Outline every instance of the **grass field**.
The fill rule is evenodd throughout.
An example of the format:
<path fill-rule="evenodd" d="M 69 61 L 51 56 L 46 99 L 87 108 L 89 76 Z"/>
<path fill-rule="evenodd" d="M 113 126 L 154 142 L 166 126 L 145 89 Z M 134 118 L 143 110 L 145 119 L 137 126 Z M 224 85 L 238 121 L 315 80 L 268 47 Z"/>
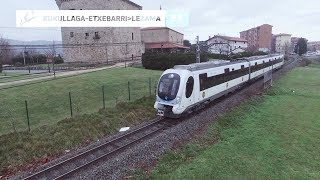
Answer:
<path fill-rule="evenodd" d="M 80 146 L 95 142 L 101 138 L 116 132 L 122 127 L 132 127 L 141 123 L 149 120 L 155 116 L 154 109 L 153 110 L 154 97 L 150 97 L 146 98 L 143 98 L 134 102 L 120 103 L 115 107 L 108 108 L 89 115 L 83 115 L 72 118 L 62 120 L 57 123 L 33 129 L 31 132 L 21 132 L 8 134 L 0 136 L 0 180 L 2 176 L 10 175 L 20 170 L 25 170 L 25 167 L 40 165 L 50 160 L 54 159 L 60 155 L 65 153 L 65 150 L 71 150 L 76 149 Z"/>
<path fill-rule="evenodd" d="M 149 95 L 149 78 L 151 78 L 151 89 L 153 95 L 155 85 L 161 73 L 160 71 L 154 71 L 137 68 L 119 68 L 115 69 L 105 70 L 97 72 L 45 82 L 35 84 L 12 88 L 4 90 L 0 90 L 0 135 L 12 132 L 16 129 L 18 131 L 27 129 L 27 120 L 25 102 L 27 99 L 30 118 L 31 129 L 45 125 L 51 125 L 56 123 L 65 118 L 70 117 L 70 112 L 69 93 L 71 91 L 73 115 L 89 114 L 97 111 L 103 107 L 102 94 L 102 86 L 105 86 L 106 107 L 112 107 L 119 102 L 128 101 L 128 81 L 130 81 L 131 100 L 135 100 Z"/>
<path fill-rule="evenodd" d="M 179 150 L 173 151 L 164 156 L 153 170 L 147 175 L 135 172 L 138 178 L 164 179 L 320 179 L 320 94 L 319 90 L 320 86 L 320 70 L 318 66 L 297 68 L 278 81 L 273 89 L 268 93 L 259 99 L 244 104 L 224 116 L 217 122 L 211 125 L 206 136 L 199 140 L 190 144 Z M 219 142 L 215 144 L 209 143 L 215 140 Z"/>

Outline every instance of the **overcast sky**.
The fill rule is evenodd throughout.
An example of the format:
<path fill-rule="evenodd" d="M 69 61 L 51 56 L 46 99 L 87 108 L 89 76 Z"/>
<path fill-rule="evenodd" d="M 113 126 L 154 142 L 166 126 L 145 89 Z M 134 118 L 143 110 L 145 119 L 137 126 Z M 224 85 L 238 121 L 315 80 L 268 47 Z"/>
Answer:
<path fill-rule="evenodd" d="M 320 40 L 320 0 L 225 0 L 196 0 L 134 0 L 132 1 L 142 6 L 146 10 L 158 10 L 161 4 L 163 10 L 185 9 L 190 11 L 190 25 L 185 28 L 174 28 L 185 34 L 185 38 L 193 41 L 198 34 L 201 40 L 206 40 L 210 36 L 217 34 L 221 34 L 225 35 L 238 37 L 240 31 L 266 23 L 273 25 L 273 33 L 289 33 L 295 36 L 304 37 L 312 41 Z M 0 29 L 0 33 L 3 37 L 18 40 L 61 40 L 60 28 L 51 28 L 29 29 L 25 28 L 19 29 L 15 28 L 15 10 L 58 10 L 54 0 L 9 0 L 2 2 L 1 6 Z"/>

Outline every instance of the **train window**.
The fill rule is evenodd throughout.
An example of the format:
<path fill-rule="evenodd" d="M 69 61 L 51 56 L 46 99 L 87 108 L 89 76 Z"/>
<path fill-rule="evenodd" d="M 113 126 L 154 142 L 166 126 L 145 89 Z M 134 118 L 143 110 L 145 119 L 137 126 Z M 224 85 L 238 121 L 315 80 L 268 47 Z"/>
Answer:
<path fill-rule="evenodd" d="M 186 98 L 190 98 L 193 92 L 194 86 L 194 79 L 191 75 L 191 77 L 189 77 L 186 85 Z"/>
<path fill-rule="evenodd" d="M 174 100 L 176 97 L 179 89 L 180 83 L 180 77 L 178 74 L 172 73 L 171 74 L 167 74 L 161 77 L 158 87 L 158 96 L 162 99 L 168 101 Z"/>

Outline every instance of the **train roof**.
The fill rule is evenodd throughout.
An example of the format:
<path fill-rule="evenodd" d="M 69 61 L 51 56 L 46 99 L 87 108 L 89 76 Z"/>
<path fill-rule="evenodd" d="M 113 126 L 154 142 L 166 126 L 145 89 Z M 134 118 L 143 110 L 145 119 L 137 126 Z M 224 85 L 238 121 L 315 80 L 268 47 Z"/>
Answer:
<path fill-rule="evenodd" d="M 205 62 L 201 63 L 197 63 L 186 65 L 177 65 L 172 69 L 179 69 L 193 71 L 197 71 L 207 69 L 224 66 L 229 65 L 237 64 L 240 63 L 244 63 L 249 61 L 253 61 L 266 58 L 270 58 L 275 57 L 280 55 L 266 55 L 264 56 L 257 56 L 245 58 L 239 59 L 236 61 L 228 61 L 220 60 L 220 62 L 218 63 L 215 61 Z"/>

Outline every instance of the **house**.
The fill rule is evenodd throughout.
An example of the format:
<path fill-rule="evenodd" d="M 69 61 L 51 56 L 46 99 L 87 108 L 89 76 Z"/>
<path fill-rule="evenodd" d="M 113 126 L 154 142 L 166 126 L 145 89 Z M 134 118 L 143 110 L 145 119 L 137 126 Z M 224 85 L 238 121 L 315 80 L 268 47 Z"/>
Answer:
<path fill-rule="evenodd" d="M 149 28 L 145 28 L 141 29 L 142 42 L 146 45 L 145 46 L 146 50 L 154 52 L 178 52 L 176 51 L 182 52 L 186 51 L 190 48 L 183 45 L 184 35 L 184 34 L 174 30 L 167 27 L 151 27 Z"/>
<path fill-rule="evenodd" d="M 244 39 L 248 41 L 248 50 L 251 51 L 259 51 L 268 52 L 271 50 L 272 38 L 272 30 L 273 26 L 268 24 L 263 24 L 263 25 L 240 32 L 240 38 Z"/>
<path fill-rule="evenodd" d="M 62 39 L 64 46 L 64 56 L 65 62 L 88 62 L 93 63 L 114 61 L 114 62 L 126 60 L 141 59 L 142 53 L 144 53 L 144 45 L 141 40 L 141 31 L 139 27 L 127 27 L 123 28 L 105 27 L 92 27 L 88 28 L 76 27 L 61 27 Z M 141 6 L 129 0 L 96 0 L 92 1 L 84 0 L 55 0 L 60 10 L 142 10 Z"/>
<path fill-rule="evenodd" d="M 308 50 L 311 51 L 320 51 L 320 41 L 311 41 L 307 43 L 308 47 Z"/>
<path fill-rule="evenodd" d="M 219 35 L 215 35 L 214 37 L 208 39 L 206 42 L 209 49 L 208 51 L 215 54 L 223 54 L 227 55 L 232 54 L 236 54 L 242 52 L 243 52 L 247 49 L 248 45 L 247 40 L 241 38 L 235 37 L 223 36 Z"/>

